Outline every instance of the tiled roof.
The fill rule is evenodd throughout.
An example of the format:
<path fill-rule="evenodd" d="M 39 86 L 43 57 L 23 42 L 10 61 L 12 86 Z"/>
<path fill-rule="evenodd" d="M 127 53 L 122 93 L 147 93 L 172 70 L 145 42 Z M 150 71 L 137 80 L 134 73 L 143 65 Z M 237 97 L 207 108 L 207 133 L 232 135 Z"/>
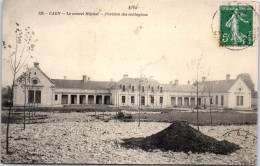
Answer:
<path fill-rule="evenodd" d="M 124 84 L 127 91 L 128 90 L 130 89 L 132 85 L 135 86 L 135 90 L 137 89 L 139 84 L 139 80 L 135 78 L 124 78 L 117 82 L 105 81 L 88 81 L 85 83 L 81 80 L 76 80 L 56 79 L 52 79 L 52 80 L 55 84 L 57 88 L 62 88 L 67 89 L 65 88 L 78 89 L 101 90 L 117 89 L 121 89 Z M 161 86 L 163 87 L 163 91 L 180 92 L 196 92 L 196 86 L 190 85 L 183 85 L 165 84 L 161 84 L 157 81 L 153 79 L 149 78 L 140 81 L 140 85 L 144 85 L 146 90 L 152 86 L 154 86 L 156 91 L 157 90 L 159 89 L 157 87 Z M 215 92 L 219 93 L 228 92 L 228 91 L 232 86 L 235 83 L 236 79 L 235 79 L 230 80 L 208 81 L 203 82 L 199 82 L 200 86 L 199 87 L 199 92 L 208 92 L 210 88 L 210 92 L 214 93 Z"/>
<path fill-rule="evenodd" d="M 217 92 L 219 93 L 224 92 L 228 92 L 228 91 L 233 85 L 236 81 L 236 79 L 232 79 L 230 80 L 225 80 L 213 81 L 209 81 L 201 82 L 202 87 L 201 85 L 200 90 L 201 91 L 209 91 L 210 88 L 210 92 Z"/>
<path fill-rule="evenodd" d="M 236 79 L 232 79 L 234 80 L 227 80 L 211 81 L 199 82 L 199 92 L 208 92 L 210 89 L 210 92 L 217 92 L 219 93 L 228 92 L 228 91 L 232 86 L 235 83 Z M 196 86 L 190 85 L 182 85 L 166 84 L 162 84 L 163 89 L 167 91 L 176 92 L 196 92 Z"/>
<path fill-rule="evenodd" d="M 52 79 L 56 86 L 56 88 L 62 88 L 67 89 L 65 88 L 72 89 L 81 89 L 98 90 L 108 90 L 112 88 L 116 83 L 117 82 L 103 81 L 88 81 L 84 83 L 83 80 L 75 80 L 57 79 Z"/>
<path fill-rule="evenodd" d="M 182 85 L 166 84 L 162 84 L 163 90 L 175 92 L 188 92 L 195 91 L 195 87 L 191 85 Z"/>
<path fill-rule="evenodd" d="M 154 79 L 150 78 L 141 79 L 135 78 L 124 78 L 120 80 L 119 80 L 117 85 L 118 87 L 116 88 L 123 86 L 121 85 L 125 85 L 126 89 L 127 90 L 131 88 L 129 85 L 134 86 L 135 86 L 135 89 L 137 89 L 139 85 L 145 86 L 144 87 L 146 91 L 150 86 L 154 86 L 155 88 L 161 85 L 160 84 L 160 83 Z"/>

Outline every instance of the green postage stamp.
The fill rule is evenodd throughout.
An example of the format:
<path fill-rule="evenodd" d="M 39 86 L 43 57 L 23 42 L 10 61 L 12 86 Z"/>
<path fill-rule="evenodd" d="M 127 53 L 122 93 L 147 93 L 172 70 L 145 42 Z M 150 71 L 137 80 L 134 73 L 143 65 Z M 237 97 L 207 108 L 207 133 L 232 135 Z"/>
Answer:
<path fill-rule="evenodd" d="M 221 6 L 220 9 L 220 46 L 243 46 L 241 47 L 248 46 L 252 46 L 253 44 L 253 7 L 249 5 L 247 7 L 246 5 L 242 6 L 232 5 L 228 5 L 230 6 Z"/>

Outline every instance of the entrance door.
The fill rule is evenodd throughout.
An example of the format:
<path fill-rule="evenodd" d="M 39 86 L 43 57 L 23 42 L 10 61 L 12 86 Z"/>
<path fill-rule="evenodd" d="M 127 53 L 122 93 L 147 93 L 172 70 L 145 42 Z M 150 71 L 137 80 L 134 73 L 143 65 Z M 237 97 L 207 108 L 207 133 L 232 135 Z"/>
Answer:
<path fill-rule="evenodd" d="M 103 103 L 109 105 L 110 103 L 110 96 L 105 96 L 104 101 L 106 103 Z"/>
<path fill-rule="evenodd" d="M 68 95 L 62 95 L 61 105 L 62 104 L 68 104 Z"/>
<path fill-rule="evenodd" d="M 94 104 L 94 95 L 88 95 L 88 104 Z"/>
<path fill-rule="evenodd" d="M 178 97 L 178 106 L 181 106 L 182 104 L 182 97 Z"/>
<path fill-rule="evenodd" d="M 201 98 L 198 98 L 198 104 L 200 107 L 201 103 Z"/>
<path fill-rule="evenodd" d="M 189 99 L 190 98 L 186 97 L 184 99 L 184 105 L 187 106 L 189 105 Z"/>
<path fill-rule="evenodd" d="M 86 95 L 80 95 L 80 104 L 86 104 Z"/>
<path fill-rule="evenodd" d="M 102 96 L 101 95 L 97 95 L 96 98 L 96 104 L 102 104 Z"/>

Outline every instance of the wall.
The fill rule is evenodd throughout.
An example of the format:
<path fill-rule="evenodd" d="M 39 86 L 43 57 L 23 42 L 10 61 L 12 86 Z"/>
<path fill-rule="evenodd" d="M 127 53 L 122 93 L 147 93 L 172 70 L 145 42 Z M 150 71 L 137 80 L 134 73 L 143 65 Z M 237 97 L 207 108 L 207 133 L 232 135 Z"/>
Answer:
<path fill-rule="evenodd" d="M 229 108 L 244 109 L 251 108 L 251 92 L 250 90 L 244 82 L 239 78 L 231 88 L 230 87 L 229 94 Z M 237 105 L 236 102 L 236 96 L 243 96 L 243 105 Z"/>
<path fill-rule="evenodd" d="M 39 107 L 44 106 L 51 106 L 55 103 L 53 103 L 54 91 L 54 84 L 52 84 L 48 78 L 36 67 L 33 67 L 26 72 L 27 74 L 31 73 L 31 82 L 29 87 L 29 83 L 27 83 L 26 90 L 26 105 L 30 105 L 28 103 L 28 90 L 40 90 L 41 92 L 41 103 L 37 104 Z M 24 104 L 25 99 L 24 86 L 23 88 L 21 83 L 20 85 L 17 81 L 14 88 L 14 106 L 23 106 Z M 39 81 L 38 84 L 34 85 L 33 86 L 32 81 L 33 79 L 37 79 Z"/>

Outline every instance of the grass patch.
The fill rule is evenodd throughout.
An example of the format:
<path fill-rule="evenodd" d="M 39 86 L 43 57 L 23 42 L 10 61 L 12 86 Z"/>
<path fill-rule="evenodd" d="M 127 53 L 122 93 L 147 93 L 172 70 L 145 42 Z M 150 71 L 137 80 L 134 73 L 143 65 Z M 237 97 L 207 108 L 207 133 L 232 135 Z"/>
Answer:
<path fill-rule="evenodd" d="M 250 124 L 257 124 L 257 114 L 255 113 L 240 113 L 233 111 L 225 111 L 223 112 L 212 112 L 212 117 L 213 125 L 229 125 L 233 124 L 237 125 Z M 197 125 L 197 113 L 195 112 L 190 112 L 170 111 L 172 112 L 164 113 L 153 114 L 149 113 L 141 113 L 140 118 L 141 119 L 145 119 L 145 121 L 156 122 L 168 122 L 170 123 L 174 121 L 186 121 L 190 124 L 195 125 Z M 210 114 L 209 112 L 199 112 L 199 125 L 211 125 L 211 121 Z M 133 114 L 133 120 L 138 121 L 139 115 L 140 114 Z"/>

